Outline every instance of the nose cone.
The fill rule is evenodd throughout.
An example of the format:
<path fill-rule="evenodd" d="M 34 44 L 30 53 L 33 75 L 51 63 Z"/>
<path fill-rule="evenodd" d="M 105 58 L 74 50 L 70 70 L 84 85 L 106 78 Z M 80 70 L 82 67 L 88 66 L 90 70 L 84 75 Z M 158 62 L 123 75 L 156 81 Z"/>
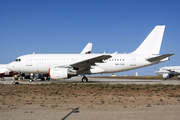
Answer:
<path fill-rule="evenodd" d="M 161 72 L 157 71 L 155 73 L 160 76 L 161 74 Z"/>

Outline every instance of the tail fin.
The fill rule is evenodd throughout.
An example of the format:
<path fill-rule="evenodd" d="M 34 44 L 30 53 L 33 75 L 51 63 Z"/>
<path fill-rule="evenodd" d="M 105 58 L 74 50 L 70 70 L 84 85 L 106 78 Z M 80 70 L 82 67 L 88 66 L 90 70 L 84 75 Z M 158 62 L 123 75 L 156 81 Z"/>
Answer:
<path fill-rule="evenodd" d="M 81 54 L 90 54 L 91 52 L 92 47 L 92 43 L 88 43 L 82 51 Z"/>
<path fill-rule="evenodd" d="M 140 46 L 133 52 L 131 53 L 134 54 L 159 54 L 161 46 L 163 36 L 165 27 L 165 25 L 161 26 L 156 26 L 146 38 Z"/>

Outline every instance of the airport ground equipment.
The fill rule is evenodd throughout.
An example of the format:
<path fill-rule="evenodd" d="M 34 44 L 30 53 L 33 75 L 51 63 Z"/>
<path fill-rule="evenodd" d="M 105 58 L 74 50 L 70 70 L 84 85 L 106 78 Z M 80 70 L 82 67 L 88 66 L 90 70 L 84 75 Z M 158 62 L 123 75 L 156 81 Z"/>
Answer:
<path fill-rule="evenodd" d="M 12 84 L 20 84 L 18 83 L 23 82 L 23 78 L 19 73 L 18 75 L 14 75 L 12 80 Z"/>

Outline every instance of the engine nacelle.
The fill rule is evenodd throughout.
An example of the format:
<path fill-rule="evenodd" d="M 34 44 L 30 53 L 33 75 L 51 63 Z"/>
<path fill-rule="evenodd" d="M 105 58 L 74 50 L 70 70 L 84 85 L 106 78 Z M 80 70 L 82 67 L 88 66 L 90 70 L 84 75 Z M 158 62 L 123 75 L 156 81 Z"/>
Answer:
<path fill-rule="evenodd" d="M 174 74 L 169 74 L 169 78 L 174 77 Z"/>
<path fill-rule="evenodd" d="M 173 77 L 174 77 L 174 74 L 163 74 L 163 78 L 166 79 Z"/>
<path fill-rule="evenodd" d="M 168 79 L 169 78 L 169 74 L 164 74 L 162 75 L 164 79 Z"/>
<path fill-rule="evenodd" d="M 71 76 L 76 76 L 77 74 L 75 70 L 73 70 L 66 68 L 50 68 L 49 71 L 49 78 L 52 79 L 65 79 L 73 77 Z"/>

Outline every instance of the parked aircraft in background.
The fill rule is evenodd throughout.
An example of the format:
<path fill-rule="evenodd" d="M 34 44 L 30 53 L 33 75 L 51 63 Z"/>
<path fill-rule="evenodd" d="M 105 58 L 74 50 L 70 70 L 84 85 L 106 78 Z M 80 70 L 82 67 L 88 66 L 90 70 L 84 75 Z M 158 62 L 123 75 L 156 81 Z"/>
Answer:
<path fill-rule="evenodd" d="M 44 74 L 49 74 L 50 79 L 65 79 L 70 78 L 74 76 L 83 75 L 82 82 L 88 82 L 88 78 L 84 75 L 88 74 L 111 73 L 119 72 L 136 69 L 139 68 L 152 65 L 169 60 L 169 56 L 174 55 L 172 54 L 159 55 L 159 53 L 161 45 L 164 32 L 165 26 L 156 26 L 143 42 L 134 52 L 127 54 L 117 54 L 117 52 L 113 54 L 33 54 L 25 55 L 18 57 L 15 61 L 10 63 L 8 66 L 9 70 L 23 73 Z"/>
<path fill-rule="evenodd" d="M 11 77 L 16 74 L 17 74 L 17 72 L 13 72 L 7 69 L 7 64 L 0 64 L 0 77 L 1 81 L 4 81 L 5 80 L 4 77 Z"/>
<path fill-rule="evenodd" d="M 82 51 L 81 54 L 90 54 L 92 50 L 92 43 L 88 43 Z"/>
<path fill-rule="evenodd" d="M 180 80 L 180 66 L 166 66 L 168 67 L 163 67 L 159 69 L 157 69 L 159 70 L 155 72 L 156 74 L 162 76 L 164 79 L 165 80 L 172 77 L 177 76 L 178 76 L 178 80 Z"/>

